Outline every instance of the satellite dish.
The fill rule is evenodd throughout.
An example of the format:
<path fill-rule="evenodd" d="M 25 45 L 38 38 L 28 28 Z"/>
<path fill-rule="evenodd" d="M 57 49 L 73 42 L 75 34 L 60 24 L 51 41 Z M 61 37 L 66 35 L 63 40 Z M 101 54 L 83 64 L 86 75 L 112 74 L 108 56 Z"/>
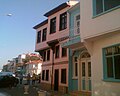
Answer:
<path fill-rule="evenodd" d="M 7 16 L 12 16 L 12 14 L 7 14 Z"/>

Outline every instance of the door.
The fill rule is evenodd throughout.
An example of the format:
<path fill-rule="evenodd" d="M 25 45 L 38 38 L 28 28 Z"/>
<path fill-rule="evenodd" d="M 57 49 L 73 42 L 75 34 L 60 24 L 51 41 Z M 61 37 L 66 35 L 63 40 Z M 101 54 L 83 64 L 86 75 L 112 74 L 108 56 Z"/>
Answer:
<path fill-rule="evenodd" d="M 59 69 L 55 69 L 54 80 L 54 90 L 57 91 L 58 91 L 59 78 Z"/>
<path fill-rule="evenodd" d="M 91 61 L 89 59 L 85 59 L 81 61 L 81 87 L 82 91 L 91 91 Z"/>

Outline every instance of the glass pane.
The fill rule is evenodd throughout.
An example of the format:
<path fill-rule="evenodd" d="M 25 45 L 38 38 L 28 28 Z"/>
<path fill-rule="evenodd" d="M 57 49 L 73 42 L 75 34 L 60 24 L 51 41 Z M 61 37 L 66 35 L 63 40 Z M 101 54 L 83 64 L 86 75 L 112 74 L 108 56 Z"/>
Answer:
<path fill-rule="evenodd" d="M 44 80 L 45 70 L 42 70 L 42 80 Z"/>
<path fill-rule="evenodd" d="M 82 76 L 85 76 L 85 62 L 82 62 Z"/>
<path fill-rule="evenodd" d="M 120 5 L 120 0 L 104 0 L 104 6 L 105 4 L 104 8 L 105 6 L 105 11 L 115 7 Z"/>
<path fill-rule="evenodd" d="M 76 20 L 79 20 L 80 19 L 80 15 L 77 15 L 76 18 Z"/>
<path fill-rule="evenodd" d="M 75 56 L 74 61 L 77 62 L 77 57 L 76 58 Z"/>
<path fill-rule="evenodd" d="M 91 77 L 91 62 L 88 62 L 88 77 Z"/>
<path fill-rule="evenodd" d="M 96 14 L 99 14 L 103 12 L 103 0 L 96 0 Z"/>
<path fill-rule="evenodd" d="M 114 46 L 113 49 L 113 53 L 116 54 L 120 54 L 120 45 L 118 46 Z"/>
<path fill-rule="evenodd" d="M 46 70 L 46 81 L 50 80 L 49 79 L 49 70 Z"/>
<path fill-rule="evenodd" d="M 106 48 L 105 51 L 106 56 L 111 55 L 112 55 L 112 47 L 108 47 L 110 48 Z"/>
<path fill-rule="evenodd" d="M 61 83 L 67 84 L 66 83 L 66 69 L 62 69 L 61 72 Z"/>
<path fill-rule="evenodd" d="M 120 55 L 116 56 L 114 56 L 114 60 L 115 70 L 115 77 L 116 79 L 120 79 Z"/>
<path fill-rule="evenodd" d="M 46 61 L 46 51 L 43 51 L 43 61 Z"/>
<path fill-rule="evenodd" d="M 113 62 L 112 57 L 108 57 L 107 59 L 106 57 L 107 65 L 107 76 L 109 77 L 113 77 Z"/>
<path fill-rule="evenodd" d="M 47 53 L 47 60 L 50 60 L 50 50 L 48 50 Z"/>
<path fill-rule="evenodd" d="M 78 63 L 75 63 L 75 76 L 78 76 Z"/>

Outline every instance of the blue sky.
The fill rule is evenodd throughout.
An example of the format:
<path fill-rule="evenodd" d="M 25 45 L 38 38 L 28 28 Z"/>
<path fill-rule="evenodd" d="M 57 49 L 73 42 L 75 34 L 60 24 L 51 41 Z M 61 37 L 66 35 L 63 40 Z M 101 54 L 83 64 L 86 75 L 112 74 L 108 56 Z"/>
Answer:
<path fill-rule="evenodd" d="M 11 59 L 16 57 L 20 54 L 30 52 L 34 52 L 35 48 L 35 39 L 36 33 L 32 26 L 34 26 L 39 23 L 46 19 L 43 15 L 47 12 L 61 4 L 68 1 L 69 0 L 0 0 L 0 69 L 1 69 L 3 65 L 7 63 L 7 60 L 11 60 Z M 7 14 L 12 14 L 12 16 L 7 16 Z"/>

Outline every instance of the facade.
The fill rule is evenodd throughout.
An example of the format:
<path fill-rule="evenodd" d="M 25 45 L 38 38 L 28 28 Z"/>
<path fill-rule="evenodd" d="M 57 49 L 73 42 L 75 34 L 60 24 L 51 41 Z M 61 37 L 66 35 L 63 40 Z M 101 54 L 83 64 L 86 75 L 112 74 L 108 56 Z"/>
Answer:
<path fill-rule="evenodd" d="M 120 1 L 114 1 L 114 2 L 111 0 L 107 1 L 103 0 L 93 0 L 89 0 L 89 2 L 85 0 L 81 0 L 83 1 L 80 1 L 80 32 L 78 37 L 79 39 L 75 35 L 76 30 L 74 17 L 76 16 L 77 12 L 78 9 L 77 4 L 74 6 L 68 11 L 70 16 L 70 29 L 69 33 L 70 37 L 68 41 L 62 44 L 63 49 L 64 48 L 69 48 L 69 83 L 68 87 L 70 92 L 74 92 L 74 95 L 78 96 L 78 94 L 83 94 L 81 93 L 87 94 L 87 96 L 91 95 L 94 96 L 118 96 L 120 93 L 119 91 L 120 87 L 119 80 L 120 82 L 120 68 L 119 64 L 120 56 L 120 24 L 119 20 L 120 8 Z"/>
<path fill-rule="evenodd" d="M 68 85 L 68 50 L 67 48 L 63 48 L 61 47 L 61 43 L 65 42 L 68 38 L 69 28 L 69 21 L 67 11 L 73 3 L 69 2 L 70 3 L 64 3 L 44 14 L 47 18 L 48 19 L 44 21 L 34 27 L 34 30 L 35 28 L 37 32 L 36 41 L 36 45 L 35 50 L 41 54 L 43 58 L 42 71 L 42 78 L 41 83 L 45 86 L 47 86 L 46 90 L 48 89 L 52 89 L 56 91 L 67 91 Z M 78 1 L 74 1 L 74 3 L 76 2 Z"/>
<path fill-rule="evenodd" d="M 42 68 L 41 69 L 42 61 L 38 60 L 39 61 L 31 61 L 26 63 L 26 68 L 25 66 L 26 72 L 26 74 L 29 74 L 30 72 L 31 75 L 36 74 L 36 75 L 41 74 Z"/>
<path fill-rule="evenodd" d="M 91 62 L 90 55 L 87 50 L 83 43 L 82 41 L 81 43 L 81 38 L 80 23 L 81 19 L 80 18 L 80 3 L 78 3 L 72 7 L 68 10 L 69 16 L 69 30 L 70 28 L 69 33 L 69 40 L 61 45 L 63 46 L 61 47 L 65 48 L 69 48 L 69 82 L 68 86 L 69 92 L 72 92 L 72 96 L 73 95 L 77 94 L 76 95 L 80 93 L 82 93 L 90 95 L 91 91 Z M 87 84 L 85 83 L 88 82 Z M 85 71 L 86 70 L 88 71 Z"/>
<path fill-rule="evenodd" d="M 80 32 L 81 42 L 83 42 L 91 57 L 91 65 L 92 87 L 91 92 L 92 90 L 92 96 L 119 96 L 120 92 L 119 89 L 120 91 L 120 17 L 120 1 L 118 0 L 81 0 L 80 5 L 81 22 L 80 23 Z"/>

